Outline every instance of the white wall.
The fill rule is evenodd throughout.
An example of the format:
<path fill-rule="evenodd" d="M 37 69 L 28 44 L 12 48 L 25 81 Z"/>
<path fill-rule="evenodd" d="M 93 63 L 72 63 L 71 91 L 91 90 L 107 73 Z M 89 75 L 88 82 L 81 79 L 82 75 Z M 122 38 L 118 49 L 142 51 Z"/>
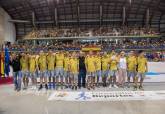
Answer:
<path fill-rule="evenodd" d="M 161 73 L 165 73 L 165 62 L 148 62 L 148 72 L 152 72 Z"/>
<path fill-rule="evenodd" d="M 11 19 L 11 18 L 0 6 L 0 41 L 1 39 L 0 43 L 3 43 L 4 41 L 13 42 L 11 43 L 15 42 L 16 38 L 16 34 L 15 25 L 12 23 L 11 23 L 7 21 Z"/>

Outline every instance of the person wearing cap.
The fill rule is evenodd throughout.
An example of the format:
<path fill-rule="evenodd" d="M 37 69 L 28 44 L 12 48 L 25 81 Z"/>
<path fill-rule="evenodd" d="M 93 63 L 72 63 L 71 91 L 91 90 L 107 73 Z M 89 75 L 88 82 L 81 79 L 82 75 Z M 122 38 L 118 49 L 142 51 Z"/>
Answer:
<path fill-rule="evenodd" d="M 118 70 L 118 75 L 119 73 L 118 78 L 118 83 L 120 87 L 124 87 L 126 76 L 127 64 L 126 55 L 125 57 L 125 53 L 126 52 L 122 51 L 119 56 Z"/>
<path fill-rule="evenodd" d="M 39 89 L 40 91 L 43 87 L 43 80 L 45 83 L 45 89 L 47 90 L 48 89 L 47 78 L 47 62 L 46 53 L 45 55 L 43 51 L 40 51 L 40 54 L 38 60 L 38 64 L 40 72 L 40 85 Z"/>

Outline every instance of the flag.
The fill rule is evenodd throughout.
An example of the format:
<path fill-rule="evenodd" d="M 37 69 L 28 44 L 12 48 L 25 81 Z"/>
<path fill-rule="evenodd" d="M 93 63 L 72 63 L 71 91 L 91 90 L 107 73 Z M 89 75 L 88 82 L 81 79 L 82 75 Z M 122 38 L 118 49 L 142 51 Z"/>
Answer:
<path fill-rule="evenodd" d="M 4 76 L 4 55 L 3 51 L 1 51 L 0 62 L 0 73 L 3 78 Z"/>
<path fill-rule="evenodd" d="M 10 69 L 9 64 L 10 60 L 10 56 L 8 48 L 5 48 L 5 75 L 8 76 L 9 76 Z"/>

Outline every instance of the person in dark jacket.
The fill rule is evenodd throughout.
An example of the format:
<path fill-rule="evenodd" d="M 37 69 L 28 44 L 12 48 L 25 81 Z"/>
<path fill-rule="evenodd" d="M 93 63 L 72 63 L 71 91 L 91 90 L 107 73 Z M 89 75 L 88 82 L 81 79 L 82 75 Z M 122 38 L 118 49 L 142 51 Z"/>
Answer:
<path fill-rule="evenodd" d="M 78 82 L 78 86 L 79 88 L 84 87 L 85 88 L 86 77 L 86 73 L 85 60 L 84 53 L 82 52 L 80 52 L 79 61 L 79 69 Z"/>
<path fill-rule="evenodd" d="M 16 91 L 20 91 L 21 89 L 21 77 L 22 79 L 21 72 L 20 58 L 20 56 L 19 55 L 13 54 L 10 61 L 10 65 L 12 66 L 13 70 L 13 74 L 15 89 Z"/>

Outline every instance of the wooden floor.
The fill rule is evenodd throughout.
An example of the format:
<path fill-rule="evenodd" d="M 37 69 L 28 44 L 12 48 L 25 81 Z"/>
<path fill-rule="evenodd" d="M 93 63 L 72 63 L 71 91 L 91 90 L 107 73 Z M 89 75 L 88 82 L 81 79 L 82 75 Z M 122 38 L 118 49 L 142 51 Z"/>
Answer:
<path fill-rule="evenodd" d="M 13 91 L 13 85 L 7 85 L 3 86 L 0 86 L 0 114 L 165 114 L 165 100 L 153 101 L 121 101 L 101 102 L 75 102 L 55 101 L 48 101 L 49 94 L 41 94 L 37 95 L 29 94 L 24 94 Z M 163 90 L 165 86 L 164 82 L 160 84 L 158 83 L 149 83 L 145 85 L 146 90 Z M 98 92 L 101 88 L 97 90 Z"/>

